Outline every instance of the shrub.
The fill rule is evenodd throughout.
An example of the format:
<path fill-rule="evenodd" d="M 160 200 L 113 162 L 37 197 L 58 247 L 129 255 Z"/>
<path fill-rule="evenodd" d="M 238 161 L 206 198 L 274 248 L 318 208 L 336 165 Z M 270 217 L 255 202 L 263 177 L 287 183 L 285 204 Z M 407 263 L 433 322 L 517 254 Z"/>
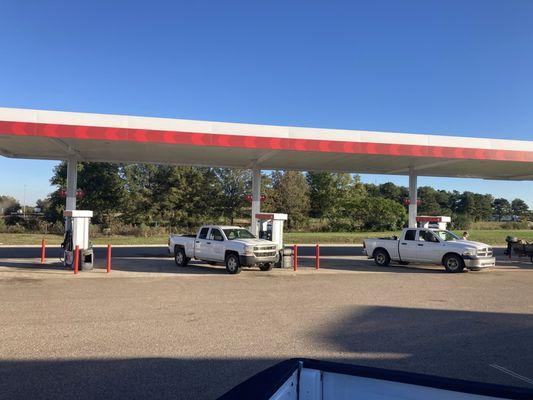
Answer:
<path fill-rule="evenodd" d="M 58 221 L 54 222 L 56 223 L 50 224 L 48 226 L 48 233 L 62 235 L 64 234 L 64 225 L 62 222 Z"/>
<path fill-rule="evenodd" d="M 17 224 L 13 225 L 8 226 L 6 232 L 9 233 L 24 233 L 26 232 L 25 228 L 21 225 Z"/>
<path fill-rule="evenodd" d="M 510 230 L 514 230 L 529 229 L 529 223 L 526 221 L 522 221 L 518 222 L 505 222 L 500 224 L 502 230 L 503 229 Z"/>

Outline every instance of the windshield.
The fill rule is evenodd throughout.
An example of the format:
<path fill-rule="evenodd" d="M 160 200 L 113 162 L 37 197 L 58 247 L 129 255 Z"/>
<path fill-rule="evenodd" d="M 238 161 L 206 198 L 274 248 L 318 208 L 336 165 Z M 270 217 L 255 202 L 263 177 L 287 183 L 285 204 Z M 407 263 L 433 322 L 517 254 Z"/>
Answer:
<path fill-rule="evenodd" d="M 245 229 L 241 228 L 236 228 L 234 229 L 223 229 L 224 232 L 228 240 L 241 239 L 251 239 L 256 237 L 252 234 L 252 233 Z"/>
<path fill-rule="evenodd" d="M 460 238 L 458 236 L 451 232 L 446 230 L 435 230 L 437 231 L 432 231 L 442 240 L 447 241 L 451 241 L 460 240 Z"/>

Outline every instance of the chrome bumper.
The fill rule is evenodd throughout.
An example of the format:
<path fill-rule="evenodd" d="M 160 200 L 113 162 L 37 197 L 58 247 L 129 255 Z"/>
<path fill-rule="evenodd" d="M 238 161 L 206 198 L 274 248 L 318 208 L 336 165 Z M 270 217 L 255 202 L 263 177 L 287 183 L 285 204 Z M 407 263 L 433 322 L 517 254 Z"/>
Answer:
<path fill-rule="evenodd" d="M 465 266 L 466 268 L 479 269 L 483 268 L 494 267 L 495 265 L 495 261 L 496 261 L 495 257 L 485 257 L 481 258 L 468 258 L 470 259 L 465 258 L 464 260 Z"/>
<path fill-rule="evenodd" d="M 265 257 L 256 257 L 254 254 L 253 256 L 241 255 L 239 256 L 240 260 L 240 264 L 243 266 L 250 266 L 267 263 L 274 263 L 278 261 L 278 258 L 277 253 L 275 256 Z"/>

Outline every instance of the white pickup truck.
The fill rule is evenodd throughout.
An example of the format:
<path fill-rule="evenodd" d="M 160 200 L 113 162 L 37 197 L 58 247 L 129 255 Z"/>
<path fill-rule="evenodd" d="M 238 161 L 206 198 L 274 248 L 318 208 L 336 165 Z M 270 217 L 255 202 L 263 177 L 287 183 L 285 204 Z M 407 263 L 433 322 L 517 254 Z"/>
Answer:
<path fill-rule="evenodd" d="M 270 270 L 278 259 L 278 251 L 275 243 L 262 239 L 258 239 L 250 232 L 244 228 L 232 226 L 205 225 L 201 227 L 196 235 L 170 235 L 168 242 L 169 252 L 174 255 L 175 261 L 178 266 L 186 266 L 191 259 L 201 260 L 213 264 L 224 263 L 228 273 L 235 274 L 240 273 L 243 266 L 257 266 L 264 271 Z"/>
<path fill-rule="evenodd" d="M 477 270 L 495 266 L 495 259 L 492 255 L 492 248 L 485 244 L 478 242 L 463 240 L 450 231 L 421 228 L 405 228 L 399 239 L 395 237 L 375 239 L 364 239 L 363 251 L 369 258 L 373 258 L 377 266 L 387 266 L 392 260 L 401 264 L 416 263 L 427 263 L 445 266 L 446 271 L 454 273 L 463 271 L 465 267 L 471 270 Z"/>

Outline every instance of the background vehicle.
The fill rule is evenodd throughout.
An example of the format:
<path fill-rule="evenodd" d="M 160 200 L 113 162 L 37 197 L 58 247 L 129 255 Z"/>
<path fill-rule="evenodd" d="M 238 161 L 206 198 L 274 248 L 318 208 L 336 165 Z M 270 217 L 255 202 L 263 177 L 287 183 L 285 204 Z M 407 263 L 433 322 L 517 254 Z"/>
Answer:
<path fill-rule="evenodd" d="M 370 239 L 364 239 L 364 252 L 369 258 L 373 258 L 376 264 L 380 266 L 387 266 L 392 260 L 405 264 L 412 262 L 426 263 L 443 265 L 448 272 L 461 272 L 465 267 L 472 270 L 495 266 L 495 259 L 492 255 L 492 248 L 485 244 L 478 242 L 463 240 L 451 232 L 444 230 L 434 230 L 423 228 L 406 228 L 399 239 L 395 237 L 390 238 Z"/>
<path fill-rule="evenodd" d="M 186 266 L 191 259 L 201 260 L 213 264 L 224 263 L 229 274 L 238 274 L 243 266 L 257 266 L 265 272 L 272 268 L 278 257 L 276 245 L 270 241 L 256 238 L 246 229 L 234 226 L 205 225 L 201 227 L 196 235 L 170 235 L 168 243 L 170 253 L 174 255 L 175 261 L 178 266 Z"/>

